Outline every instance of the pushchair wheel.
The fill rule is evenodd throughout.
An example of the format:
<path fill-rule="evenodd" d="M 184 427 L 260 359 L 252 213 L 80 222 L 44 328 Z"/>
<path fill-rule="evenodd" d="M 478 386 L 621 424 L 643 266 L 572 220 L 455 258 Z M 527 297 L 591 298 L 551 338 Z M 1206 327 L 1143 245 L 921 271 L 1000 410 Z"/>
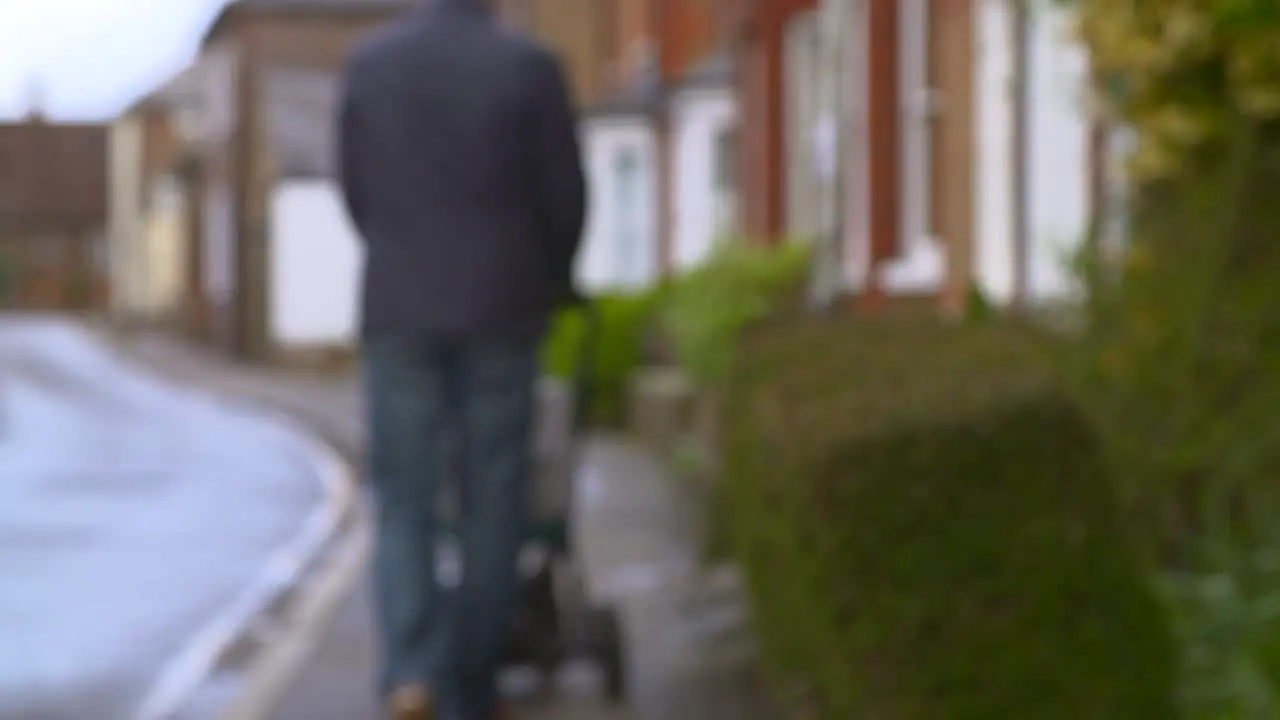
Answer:
<path fill-rule="evenodd" d="M 560 608 L 555 595 L 551 568 L 546 567 L 521 582 L 507 656 L 507 662 L 514 665 L 532 664 L 540 670 L 547 668 L 553 673 L 561 654 Z"/>
<path fill-rule="evenodd" d="M 589 610 L 586 619 L 587 638 L 590 645 L 591 653 L 598 663 L 603 675 L 605 693 L 612 702 L 622 702 L 626 696 L 626 665 L 622 630 L 617 611 L 612 607 L 596 607 Z"/>

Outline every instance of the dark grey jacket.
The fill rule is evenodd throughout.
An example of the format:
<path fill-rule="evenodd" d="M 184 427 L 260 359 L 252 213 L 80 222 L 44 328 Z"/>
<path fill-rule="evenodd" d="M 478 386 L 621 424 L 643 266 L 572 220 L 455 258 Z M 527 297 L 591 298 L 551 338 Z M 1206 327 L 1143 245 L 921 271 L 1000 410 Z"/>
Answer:
<path fill-rule="evenodd" d="M 575 119 L 561 66 L 549 51 L 501 26 L 474 0 L 441 0 L 412 12 L 365 43 L 354 53 L 346 69 L 340 121 L 340 177 L 349 213 L 366 244 L 362 325 L 365 336 L 425 336 L 465 339 L 533 341 L 544 332 L 550 311 L 572 295 L 572 266 L 583 229 L 586 195 Z"/>

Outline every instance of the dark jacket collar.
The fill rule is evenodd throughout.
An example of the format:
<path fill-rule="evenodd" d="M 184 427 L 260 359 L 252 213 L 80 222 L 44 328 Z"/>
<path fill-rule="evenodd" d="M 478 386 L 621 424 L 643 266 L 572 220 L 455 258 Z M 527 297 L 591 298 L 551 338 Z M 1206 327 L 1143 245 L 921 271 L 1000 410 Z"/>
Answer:
<path fill-rule="evenodd" d="M 427 0 L 426 5 L 427 9 L 433 14 L 462 15 L 470 16 L 489 17 L 492 13 L 489 5 L 482 0 Z"/>

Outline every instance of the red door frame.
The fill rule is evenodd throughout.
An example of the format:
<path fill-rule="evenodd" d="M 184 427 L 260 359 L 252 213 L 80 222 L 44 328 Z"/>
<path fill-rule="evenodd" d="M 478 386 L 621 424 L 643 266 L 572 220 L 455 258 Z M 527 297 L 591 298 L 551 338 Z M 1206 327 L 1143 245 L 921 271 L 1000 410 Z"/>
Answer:
<path fill-rule="evenodd" d="M 776 242 L 785 231 L 784 185 L 787 161 L 784 138 L 784 121 L 786 98 L 784 57 L 784 41 L 787 24 L 795 15 L 815 8 L 819 0 L 759 0 L 745 11 L 739 30 L 739 94 L 742 118 L 740 136 L 741 175 L 740 180 L 743 229 L 748 236 L 763 242 Z"/>
<path fill-rule="evenodd" d="M 902 154 L 900 64 L 900 0 L 866 0 L 867 50 L 867 158 L 846 158 L 850 162 L 866 162 L 868 171 L 867 221 L 869 245 L 865 299 L 877 305 L 883 298 L 884 293 L 879 281 L 880 271 L 884 264 L 900 255 L 902 184 Z"/>

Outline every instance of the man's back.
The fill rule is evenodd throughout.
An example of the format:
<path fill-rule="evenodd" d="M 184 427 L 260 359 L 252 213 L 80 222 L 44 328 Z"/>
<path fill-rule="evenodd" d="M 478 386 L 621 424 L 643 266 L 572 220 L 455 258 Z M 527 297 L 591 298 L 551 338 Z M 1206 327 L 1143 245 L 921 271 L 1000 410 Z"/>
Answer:
<path fill-rule="evenodd" d="M 571 266 L 582 229 L 585 194 L 573 120 L 559 65 L 541 48 L 496 26 L 474 0 L 439 0 L 438 6 L 422 9 L 372 40 L 355 53 L 348 69 L 342 121 L 342 179 L 348 207 L 367 245 L 364 297 L 365 335 L 426 335 L 525 340 L 540 335 L 552 307 L 569 292 Z"/>

